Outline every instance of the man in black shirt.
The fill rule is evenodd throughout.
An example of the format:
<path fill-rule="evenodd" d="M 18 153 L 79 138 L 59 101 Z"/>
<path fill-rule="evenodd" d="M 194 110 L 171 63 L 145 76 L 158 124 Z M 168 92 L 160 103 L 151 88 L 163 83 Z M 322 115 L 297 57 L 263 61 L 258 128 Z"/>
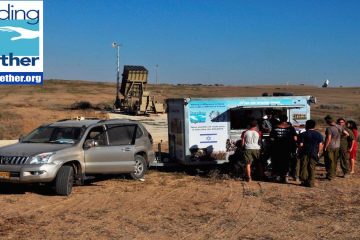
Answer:
<path fill-rule="evenodd" d="M 297 137 L 296 131 L 293 126 L 290 125 L 287 121 L 287 114 L 279 116 L 280 123 L 275 126 L 270 133 L 271 147 L 271 158 L 273 170 L 273 175 L 280 176 L 280 180 L 285 183 L 287 183 L 286 175 L 289 170 L 289 164 L 292 158 L 293 153 L 296 149 L 296 145 Z"/>

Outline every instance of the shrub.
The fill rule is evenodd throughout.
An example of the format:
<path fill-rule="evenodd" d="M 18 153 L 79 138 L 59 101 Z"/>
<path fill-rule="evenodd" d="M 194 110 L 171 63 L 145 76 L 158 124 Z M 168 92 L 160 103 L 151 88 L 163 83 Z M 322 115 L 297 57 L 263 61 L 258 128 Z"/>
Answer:
<path fill-rule="evenodd" d="M 71 105 L 70 109 L 75 110 L 79 110 L 94 109 L 93 105 L 90 102 L 86 101 L 78 101 L 80 102 L 76 102 L 72 104 Z"/>

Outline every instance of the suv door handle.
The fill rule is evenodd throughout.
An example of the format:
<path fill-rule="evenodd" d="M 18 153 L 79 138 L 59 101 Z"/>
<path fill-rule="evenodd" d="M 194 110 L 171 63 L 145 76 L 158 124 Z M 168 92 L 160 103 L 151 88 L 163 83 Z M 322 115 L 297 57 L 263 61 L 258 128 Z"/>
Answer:
<path fill-rule="evenodd" d="M 126 151 L 131 151 L 131 148 L 127 147 L 123 149 L 124 153 Z"/>

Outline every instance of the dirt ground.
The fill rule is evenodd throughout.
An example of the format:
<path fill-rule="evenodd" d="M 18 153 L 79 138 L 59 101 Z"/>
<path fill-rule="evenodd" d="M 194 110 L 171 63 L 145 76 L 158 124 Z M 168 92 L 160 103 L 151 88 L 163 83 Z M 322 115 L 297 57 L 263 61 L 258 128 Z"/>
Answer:
<path fill-rule="evenodd" d="M 262 182 L 248 183 L 232 179 L 220 179 L 212 177 L 190 175 L 183 172 L 161 172 L 157 170 L 151 170 L 143 182 L 116 177 L 102 178 L 82 186 L 75 187 L 70 197 L 55 196 L 43 187 L 16 185 L 2 185 L 0 200 L 1 207 L 0 234 L 2 239 L 17 239 L 25 236 L 30 239 L 164 239 L 358 239 L 360 235 L 359 223 L 360 209 L 359 174 L 349 179 L 338 178 L 331 183 L 320 179 L 317 187 L 310 189 L 291 184 L 282 184 Z M 320 168 L 318 174 L 323 174 Z"/>
<path fill-rule="evenodd" d="M 248 183 L 221 174 L 215 169 L 205 173 L 202 168 L 195 172 L 188 169 L 151 169 L 143 181 L 134 181 L 122 176 L 103 176 L 87 182 L 85 186 L 76 186 L 69 197 L 55 196 L 46 186 L 7 184 L 0 184 L 0 239 L 17 239 L 25 237 L 29 239 L 204 239 L 360 239 L 359 221 L 360 217 L 360 167 L 350 179 L 338 177 L 331 182 L 324 180 L 324 168 L 317 167 L 317 186 L 311 189 L 302 187 L 296 183 L 284 184 L 256 181 Z M 16 131 L 4 131 L 3 139 L 14 139 L 17 133 L 25 133 L 42 123 L 80 113 L 68 109 L 71 104 L 80 99 L 89 101 L 94 104 L 106 103 L 111 104 L 113 97 L 113 84 L 97 84 L 82 82 L 53 81 L 44 85 L 43 90 L 35 88 L 20 88 L 17 95 L 12 95 L 9 88 L 0 88 L 0 126 L 17 127 Z M 313 107 L 312 116 L 320 121 L 326 113 L 359 120 L 360 101 L 360 88 L 341 88 L 325 89 L 304 86 L 256 87 L 200 87 L 174 86 L 164 85 L 157 89 L 150 88 L 166 97 L 194 96 L 196 94 L 203 96 L 256 96 L 265 91 L 291 91 L 300 94 L 317 96 L 319 103 Z M 140 119 L 153 135 L 157 144 L 162 139 L 166 149 L 166 119 L 165 115 L 148 118 L 142 117 Z M 17 116 L 22 117 L 16 122 Z M 109 115 L 113 118 L 119 116 Z"/>

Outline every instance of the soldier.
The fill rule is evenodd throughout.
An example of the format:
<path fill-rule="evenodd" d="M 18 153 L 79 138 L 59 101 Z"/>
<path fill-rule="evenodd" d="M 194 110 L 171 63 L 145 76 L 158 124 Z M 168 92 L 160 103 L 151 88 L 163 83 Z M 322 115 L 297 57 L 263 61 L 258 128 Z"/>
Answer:
<path fill-rule="evenodd" d="M 324 119 L 328 126 L 325 131 L 325 137 L 324 154 L 325 166 L 327 173 L 326 177 L 328 180 L 332 180 L 336 175 L 337 163 L 339 156 L 340 142 L 341 134 L 345 134 L 346 136 L 346 131 L 342 130 L 341 126 L 337 125 L 331 116 L 327 115 Z"/>
<path fill-rule="evenodd" d="M 343 132 L 341 135 L 340 141 L 339 160 L 341 168 L 343 172 L 343 177 L 345 178 L 349 176 L 349 172 L 350 172 L 349 168 L 350 158 L 350 150 L 354 144 L 354 136 L 353 132 L 349 129 L 347 128 L 345 119 L 344 118 L 340 118 L 337 120 L 337 124 L 341 126 Z"/>
<path fill-rule="evenodd" d="M 302 181 L 302 185 L 309 187 L 314 187 L 315 183 L 315 169 L 320 153 L 323 149 L 323 138 L 321 134 L 317 131 L 315 129 L 316 124 L 314 120 L 307 120 L 306 123 L 306 132 L 301 133 L 299 136 L 299 154 L 301 163 L 300 174 L 300 180 Z"/>

